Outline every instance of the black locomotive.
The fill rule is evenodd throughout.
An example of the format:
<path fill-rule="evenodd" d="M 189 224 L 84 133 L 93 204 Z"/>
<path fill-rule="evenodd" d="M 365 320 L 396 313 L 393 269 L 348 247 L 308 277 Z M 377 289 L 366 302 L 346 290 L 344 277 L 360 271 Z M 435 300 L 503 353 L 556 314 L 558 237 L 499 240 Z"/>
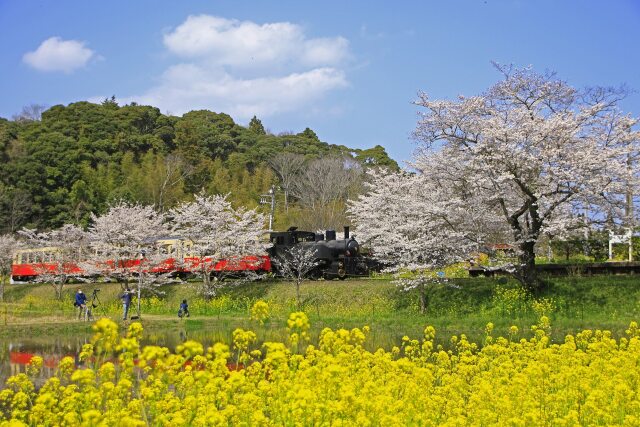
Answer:
<path fill-rule="evenodd" d="M 344 280 L 347 276 L 367 276 L 369 271 L 366 260 L 361 256 L 359 244 L 354 238 L 349 236 L 349 227 L 344 227 L 344 239 L 337 240 L 335 230 L 327 230 L 325 234 L 297 230 L 297 227 L 290 227 L 286 232 L 270 232 L 270 239 L 272 246 L 268 251 L 272 258 L 282 258 L 293 246 L 300 245 L 310 248 L 314 251 L 318 266 L 310 274 L 313 278 L 338 279 Z"/>

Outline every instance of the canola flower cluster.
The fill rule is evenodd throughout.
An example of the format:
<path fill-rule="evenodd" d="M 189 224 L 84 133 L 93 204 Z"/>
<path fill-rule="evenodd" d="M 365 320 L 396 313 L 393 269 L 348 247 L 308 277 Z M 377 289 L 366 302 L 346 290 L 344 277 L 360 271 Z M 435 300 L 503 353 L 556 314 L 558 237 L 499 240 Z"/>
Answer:
<path fill-rule="evenodd" d="M 290 344 L 269 342 L 257 348 L 255 333 L 238 329 L 233 333 L 234 345 L 217 344 L 205 349 L 200 342 L 186 341 L 173 352 L 162 346 L 139 346 L 143 326 L 134 322 L 122 337 L 115 322 L 104 318 L 95 323 L 93 342 L 84 346 L 80 356 L 86 366 L 77 369 L 72 358 L 63 358 L 55 375 L 37 390 L 32 379 L 42 366 L 42 358 L 34 357 L 27 373 L 11 377 L 0 394 L 0 426 L 110 426 L 181 425 L 204 426 L 268 426 L 272 425 L 381 426 L 408 425 L 433 426 L 491 425 L 506 426 L 640 425 L 640 330 L 634 321 L 620 340 L 614 340 L 608 331 L 590 330 L 567 336 L 561 345 L 549 342 L 549 319 L 541 318 L 530 339 L 516 339 L 519 330 L 511 326 L 506 337 L 493 337 L 494 327 L 489 323 L 482 348 L 462 335 L 452 337 L 449 351 L 435 344 L 436 330 L 428 326 L 420 339 L 403 338 L 401 345 L 390 350 L 366 351 L 363 346 L 370 328 L 321 331 L 317 345 L 307 345 L 300 352 L 294 349 L 307 340 L 308 320 L 303 312 L 291 313 L 288 324 L 292 337 Z"/>
<path fill-rule="evenodd" d="M 265 322 L 269 318 L 270 314 L 270 309 L 268 303 L 262 300 L 257 300 L 253 305 L 250 311 L 251 315 L 251 319 L 258 321 L 263 326 Z"/>

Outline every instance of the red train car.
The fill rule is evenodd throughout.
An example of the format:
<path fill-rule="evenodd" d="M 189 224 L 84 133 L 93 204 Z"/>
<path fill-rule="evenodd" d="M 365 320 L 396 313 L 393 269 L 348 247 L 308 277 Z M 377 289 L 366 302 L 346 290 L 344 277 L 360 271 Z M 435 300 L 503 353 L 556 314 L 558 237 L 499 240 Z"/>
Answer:
<path fill-rule="evenodd" d="M 215 261 L 210 257 L 199 257 L 192 254 L 190 242 L 177 238 L 164 238 L 155 240 L 156 253 L 143 257 L 116 261 L 110 260 L 99 262 L 94 271 L 90 272 L 81 266 L 87 262 L 71 262 L 61 263 L 60 258 L 60 248 L 50 247 L 31 249 L 24 249 L 16 251 L 13 258 L 11 278 L 11 283 L 30 282 L 48 276 L 63 275 L 82 278 L 90 276 L 99 276 L 96 271 L 102 270 L 104 276 L 114 269 L 124 270 L 135 275 L 140 272 L 156 274 L 173 274 L 185 276 L 192 274 L 201 274 L 204 269 L 214 274 L 252 272 L 257 273 L 267 273 L 271 271 L 271 261 L 268 255 L 255 255 L 241 256 Z"/>
<path fill-rule="evenodd" d="M 42 247 L 44 248 L 26 249 L 22 249 L 15 252 L 13 256 L 11 276 L 11 282 L 32 281 L 39 276 L 50 275 L 58 275 L 63 274 L 69 276 L 81 276 L 85 273 L 76 263 L 62 263 L 59 256 L 60 252 L 59 248 L 53 247 Z"/>

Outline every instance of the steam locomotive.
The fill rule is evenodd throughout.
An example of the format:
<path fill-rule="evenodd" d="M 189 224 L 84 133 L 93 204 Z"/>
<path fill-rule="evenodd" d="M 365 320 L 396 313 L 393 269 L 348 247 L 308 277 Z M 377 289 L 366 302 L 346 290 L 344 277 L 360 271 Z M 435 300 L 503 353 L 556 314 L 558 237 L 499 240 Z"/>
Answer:
<path fill-rule="evenodd" d="M 267 251 L 272 259 L 282 258 L 295 246 L 299 245 L 314 252 L 317 265 L 310 273 L 311 278 L 338 279 L 342 280 L 350 276 L 366 276 L 369 272 L 367 261 L 360 253 L 360 246 L 354 237 L 350 237 L 349 227 L 344 227 L 344 239 L 336 239 L 336 230 L 327 230 L 325 234 L 297 230 L 297 227 L 290 227 L 286 232 L 270 232 L 270 241 L 272 245 Z M 272 269 L 278 275 L 277 263 L 272 263 Z"/>

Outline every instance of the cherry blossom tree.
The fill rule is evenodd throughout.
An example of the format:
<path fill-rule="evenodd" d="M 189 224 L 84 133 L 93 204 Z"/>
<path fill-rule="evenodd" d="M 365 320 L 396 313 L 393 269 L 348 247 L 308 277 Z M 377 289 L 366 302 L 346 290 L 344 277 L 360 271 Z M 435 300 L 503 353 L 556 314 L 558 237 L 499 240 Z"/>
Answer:
<path fill-rule="evenodd" d="M 296 290 L 297 309 L 301 309 L 301 305 L 300 286 L 305 280 L 311 276 L 319 264 L 314 247 L 307 246 L 299 244 L 287 250 L 282 254 L 276 258 L 272 259 L 280 275 L 294 283 Z"/>
<path fill-rule="evenodd" d="M 11 234 L 6 234 L 4 235 L 0 235 L 0 301 L 4 301 L 5 286 L 11 274 L 11 270 L 14 252 L 21 247 L 21 243 Z"/>
<path fill-rule="evenodd" d="M 38 273 L 35 280 L 39 282 L 48 283 L 54 288 L 57 299 L 62 299 L 63 286 L 68 283 L 70 279 L 76 279 L 92 274 L 82 264 L 87 257 L 88 252 L 88 237 L 85 231 L 75 225 L 65 224 L 61 228 L 50 231 L 40 232 L 30 229 L 24 229 L 18 232 L 27 239 L 29 246 L 43 250 L 38 253 L 40 257 L 34 265 Z"/>
<path fill-rule="evenodd" d="M 101 268 L 101 276 L 125 283 L 129 282 L 134 275 L 137 279 L 137 312 L 140 317 L 142 291 L 147 290 L 153 293 L 158 293 L 158 287 L 165 282 L 157 276 L 145 273 L 145 270 L 151 270 L 157 265 L 163 262 L 164 257 L 157 253 L 155 243 L 158 238 L 168 235 L 169 230 L 165 222 L 165 217 L 150 206 L 145 206 L 124 201 L 119 201 L 110 207 L 104 215 L 98 216 L 93 213 L 91 217 L 92 223 L 88 231 L 90 243 L 93 250 L 94 264 Z"/>
<path fill-rule="evenodd" d="M 637 120 L 621 113 L 617 106 L 625 93 L 624 89 L 601 88 L 575 89 L 551 73 L 539 74 L 528 68 L 515 68 L 495 65 L 504 78 L 481 95 L 467 98 L 461 96 L 456 101 L 432 100 L 424 93 L 420 93 L 417 105 L 423 108 L 414 134 L 419 146 L 412 165 L 421 173 L 432 175 L 431 182 L 445 183 L 453 190 L 445 195 L 451 205 L 463 208 L 472 200 L 487 207 L 485 215 L 499 217 L 518 250 L 519 262 L 516 268 L 516 277 L 532 291 L 542 287 L 535 270 L 535 246 L 542 235 L 559 233 L 576 226 L 576 210 L 589 211 L 591 220 L 603 220 L 608 217 L 622 217 L 629 186 L 637 189 L 637 177 L 627 163 L 629 157 L 638 152 L 638 133 L 632 129 Z"/>
<path fill-rule="evenodd" d="M 423 313 L 427 310 L 429 290 L 448 281 L 440 272 L 450 265 L 467 260 L 471 252 L 477 249 L 481 242 L 476 240 L 480 233 L 474 235 L 459 231 L 460 229 L 481 230 L 486 228 L 476 223 L 477 215 L 472 215 L 469 209 L 449 202 L 449 188 L 441 188 L 423 174 L 411 174 L 406 172 L 390 173 L 383 171 L 370 170 L 366 193 L 349 202 L 349 209 L 361 244 L 369 246 L 374 257 L 388 267 L 395 275 L 394 283 L 403 290 L 417 289 L 420 297 L 420 308 Z"/>
<path fill-rule="evenodd" d="M 234 270 L 234 263 L 245 262 L 247 257 L 263 255 L 266 245 L 262 242 L 261 237 L 264 232 L 265 216 L 255 210 L 234 209 L 228 200 L 226 195 L 213 195 L 197 194 L 193 202 L 186 202 L 170 211 L 173 232 L 181 237 L 187 243 L 185 262 L 190 262 L 189 269 L 198 272 L 202 278 L 201 294 L 207 299 L 215 296 L 217 289 L 217 280 L 212 280 L 212 275 L 217 274 L 213 270 L 218 262 L 225 260 L 229 269 Z"/>

